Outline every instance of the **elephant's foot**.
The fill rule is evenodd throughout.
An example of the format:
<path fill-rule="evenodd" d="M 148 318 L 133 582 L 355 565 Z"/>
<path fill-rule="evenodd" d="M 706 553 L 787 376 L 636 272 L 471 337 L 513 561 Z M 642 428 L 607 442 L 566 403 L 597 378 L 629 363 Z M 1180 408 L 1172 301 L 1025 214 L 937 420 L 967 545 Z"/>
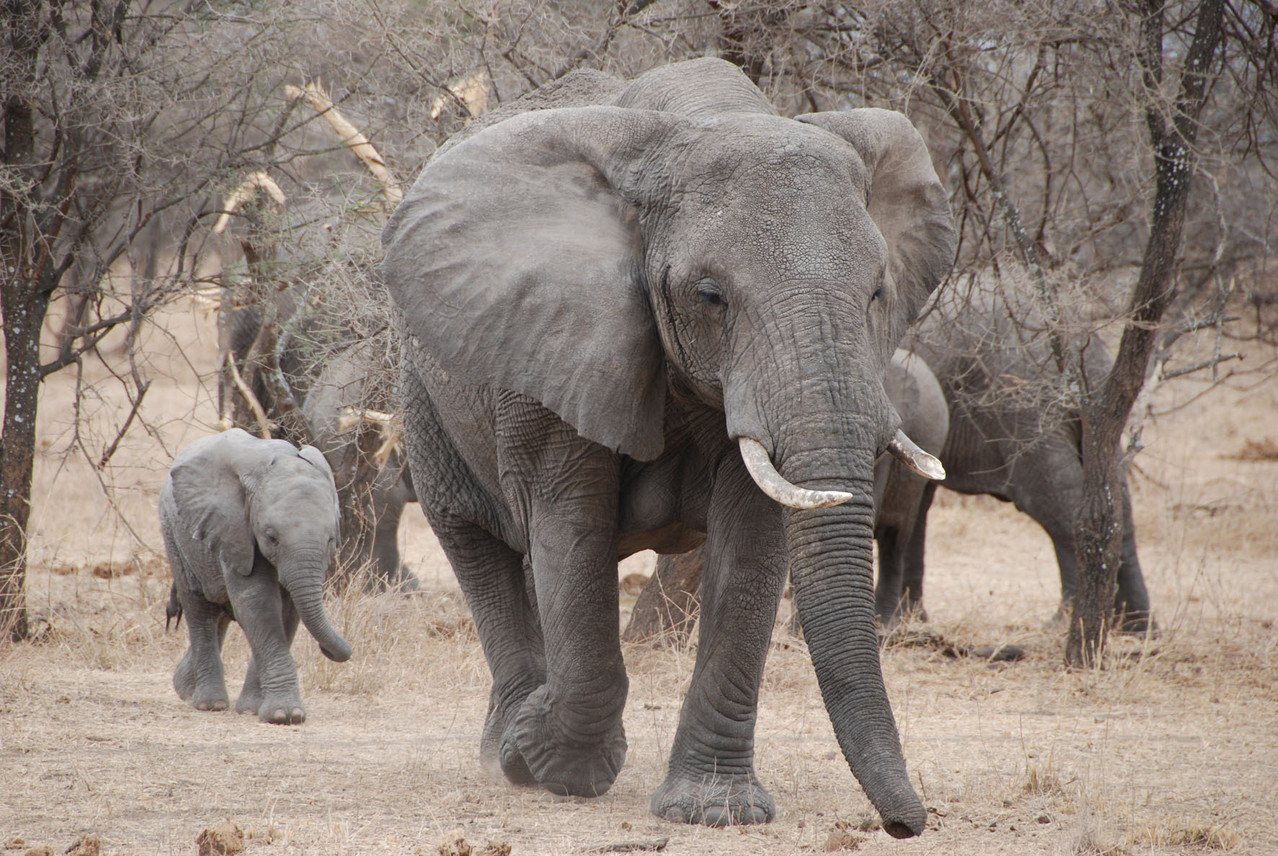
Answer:
<path fill-rule="evenodd" d="M 419 581 L 409 568 L 401 563 L 398 567 L 397 571 L 388 582 L 389 588 L 396 593 L 405 594 L 412 594 L 422 592 L 422 587 Z"/>
<path fill-rule="evenodd" d="M 267 697 L 249 695 L 247 699 L 241 691 L 240 698 L 235 701 L 235 713 L 256 713 L 261 722 L 269 722 L 278 726 L 298 726 L 307 720 L 307 713 L 302 707 L 302 701 L 287 695 L 265 696 Z"/>
<path fill-rule="evenodd" d="M 368 567 L 368 572 L 363 575 L 363 588 L 366 593 L 373 594 L 387 593 L 404 594 L 414 594 L 422 591 L 421 584 L 412 572 L 402 563 L 394 570 L 386 571 L 383 565 L 374 563 Z"/>
<path fill-rule="evenodd" d="M 659 817 L 673 822 L 694 823 L 717 827 L 771 822 L 775 816 L 775 806 L 769 794 L 759 783 L 752 770 L 730 774 L 722 772 L 699 775 L 676 772 L 672 770 L 653 796 L 650 805 L 652 812 Z"/>
<path fill-rule="evenodd" d="M 503 736 L 498 753 L 501 770 L 508 779 L 517 784 L 536 784 L 560 796 L 600 796 L 610 788 L 623 764 L 627 746 L 623 728 L 619 718 L 617 724 L 598 737 L 586 741 L 568 736 L 553 715 L 547 689 L 543 684 L 529 695 Z"/>
<path fill-rule="evenodd" d="M 513 745 L 507 744 L 507 751 L 503 757 L 503 746 L 506 732 L 528 695 L 539 686 L 538 682 L 529 685 L 506 702 L 493 704 L 483 730 L 480 742 L 480 759 L 485 769 L 496 776 L 503 776 L 513 784 L 526 787 L 537 785 L 536 780 Z"/>
<path fill-rule="evenodd" d="M 225 711 L 229 705 L 229 699 L 224 683 L 219 679 L 207 678 L 201 681 L 192 662 L 189 649 L 175 670 L 173 681 L 174 688 L 181 699 L 191 704 L 195 709 L 205 711 Z"/>
<path fill-rule="evenodd" d="M 266 695 L 259 689 L 252 690 L 246 688 L 241 693 L 236 703 L 236 713 L 255 713 L 262 722 L 277 724 L 301 724 L 305 722 L 306 714 L 296 693 L 283 693 Z"/>

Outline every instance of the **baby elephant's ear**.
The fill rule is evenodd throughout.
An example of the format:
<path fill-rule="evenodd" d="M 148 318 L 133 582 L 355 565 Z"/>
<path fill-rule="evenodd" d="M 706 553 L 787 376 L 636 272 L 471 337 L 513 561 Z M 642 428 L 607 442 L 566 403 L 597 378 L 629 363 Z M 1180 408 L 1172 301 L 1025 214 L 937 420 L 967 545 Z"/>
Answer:
<path fill-rule="evenodd" d="M 327 460 L 319 449 L 311 445 L 303 445 L 298 452 L 299 457 L 306 461 L 316 468 L 323 476 L 332 493 L 334 513 L 340 516 L 340 503 L 336 489 L 334 474 Z"/>
<path fill-rule="evenodd" d="M 311 445 L 303 445 L 299 450 L 298 454 L 301 458 L 317 468 L 322 473 L 326 476 L 329 481 L 334 481 L 333 472 L 328 462 L 319 449 Z"/>
<path fill-rule="evenodd" d="M 574 427 L 583 437 L 640 459 L 654 459 L 662 448 L 665 382 L 663 353 L 645 291 L 642 178 L 644 159 L 655 156 L 674 127 L 687 119 L 656 112 L 607 107 L 534 111 L 500 122 L 439 155 L 429 163 L 384 230 L 384 278 L 409 334 L 447 372 L 534 398 Z"/>
<path fill-rule="evenodd" d="M 273 441 L 258 440 L 240 429 L 232 429 L 227 432 L 202 438 L 189 445 L 177 456 L 169 474 L 179 522 L 194 538 L 207 546 L 219 564 L 223 574 L 236 573 L 247 577 L 253 571 L 255 542 L 249 518 L 247 492 L 240 475 L 244 468 L 264 465 L 268 460 L 266 447 Z"/>

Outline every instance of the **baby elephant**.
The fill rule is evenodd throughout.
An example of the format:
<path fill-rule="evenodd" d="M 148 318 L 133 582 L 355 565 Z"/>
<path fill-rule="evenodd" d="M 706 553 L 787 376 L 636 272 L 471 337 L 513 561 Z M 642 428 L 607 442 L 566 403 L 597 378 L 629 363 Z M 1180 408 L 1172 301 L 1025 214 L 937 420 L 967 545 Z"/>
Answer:
<path fill-rule="evenodd" d="M 220 650 L 231 619 L 238 621 L 247 636 L 252 654 L 236 711 L 255 712 L 262 721 L 291 724 L 305 721 L 296 669 L 289 649 L 300 618 L 328 658 L 342 663 L 351 657 L 351 647 L 330 623 L 323 608 L 322 585 L 334 555 L 339 532 L 339 509 L 332 471 L 320 452 L 310 445 L 298 449 L 286 441 L 258 439 L 238 428 L 193 442 L 177 456 L 159 496 L 160 523 L 174 577 L 168 617 L 187 617 L 190 645 L 173 675 L 176 692 L 199 710 L 224 710 L 229 705 Z"/>

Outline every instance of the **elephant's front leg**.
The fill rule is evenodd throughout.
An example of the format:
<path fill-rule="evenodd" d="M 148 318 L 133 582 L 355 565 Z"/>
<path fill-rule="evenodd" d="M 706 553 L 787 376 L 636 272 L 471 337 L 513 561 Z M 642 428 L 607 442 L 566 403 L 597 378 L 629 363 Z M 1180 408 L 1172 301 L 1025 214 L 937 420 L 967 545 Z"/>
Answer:
<path fill-rule="evenodd" d="M 502 751 L 508 728 L 529 694 L 546 682 L 542 635 L 535 608 L 527 589 L 522 557 L 480 526 L 440 513 L 430 513 L 430 522 L 458 578 L 475 622 L 492 678 L 489 707 L 480 742 L 480 757 L 484 767 L 519 785 L 537 784 L 518 752 Z"/>
<path fill-rule="evenodd" d="M 269 703 L 262 686 L 262 676 L 255 652 L 249 662 L 244 683 L 236 705 L 237 712 L 258 713 L 262 720 L 278 723 L 299 723 L 304 721 L 305 714 L 300 705 L 300 698 L 296 702 L 296 710 L 290 710 L 288 704 Z M 287 646 L 290 650 L 299 621 L 298 615 L 290 597 L 286 591 L 281 591 L 284 631 Z M 261 716 L 262 709 L 268 709 L 268 716 Z"/>
<path fill-rule="evenodd" d="M 546 681 L 528 696 L 504 734 L 501 749 L 503 768 L 509 769 L 519 757 L 540 786 L 560 795 L 596 796 L 608 790 L 622 766 L 627 748 L 621 719 L 628 689 L 618 636 L 619 616 L 617 576 L 619 465 L 615 454 L 578 436 L 557 420 L 525 455 L 502 472 L 507 489 L 524 493 L 518 500 L 526 509 L 536 604 L 544 634 Z"/>
<path fill-rule="evenodd" d="M 650 801 L 653 813 L 668 820 L 711 825 L 768 822 L 776 815 L 773 800 L 757 780 L 754 769 L 754 738 L 759 686 L 787 570 L 779 509 L 757 489 L 736 458 L 721 464 L 712 497 L 706 545 L 697 661 L 672 748 L 667 776 Z"/>
<path fill-rule="evenodd" d="M 236 704 L 236 711 L 242 713 L 256 713 L 261 721 L 279 724 L 301 724 L 306 716 L 301 701 L 296 666 L 291 656 L 290 645 L 297 626 L 297 617 L 290 599 L 277 583 L 274 574 L 268 573 L 259 564 L 248 584 L 237 589 L 232 595 L 232 602 L 238 622 L 246 633 L 252 654 L 243 688 Z"/>

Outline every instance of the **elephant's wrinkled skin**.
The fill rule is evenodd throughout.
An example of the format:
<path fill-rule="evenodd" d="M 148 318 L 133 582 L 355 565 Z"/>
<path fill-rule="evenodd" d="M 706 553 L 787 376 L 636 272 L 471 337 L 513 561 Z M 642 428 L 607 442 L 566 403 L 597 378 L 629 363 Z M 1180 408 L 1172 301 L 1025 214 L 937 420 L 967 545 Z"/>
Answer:
<path fill-rule="evenodd" d="M 181 698 L 201 710 L 224 710 L 229 706 L 220 650 L 231 620 L 238 622 L 247 636 L 252 654 L 236 711 L 256 713 L 261 720 L 276 723 L 299 723 L 305 721 L 295 665 L 289 651 L 299 618 L 329 658 L 339 662 L 349 659 L 352 649 L 330 623 L 323 606 L 322 585 L 334 555 L 338 529 L 337 496 L 330 468 L 318 450 L 307 445 L 300 450 L 284 440 L 260 440 L 239 429 L 195 440 L 177 456 L 158 497 L 160 521 L 174 579 L 168 616 L 187 619 L 190 646 L 175 671 L 174 686 Z"/>
<path fill-rule="evenodd" d="M 1043 323 L 1031 299 L 1013 291 L 974 284 L 942 293 L 909 336 L 909 348 L 929 365 L 939 381 L 950 409 L 950 430 L 940 456 L 947 474 L 943 486 L 965 494 L 988 494 L 1011 502 L 1041 525 L 1053 542 L 1060 572 L 1063 602 L 1057 617 L 1067 616 L 1079 584 L 1075 550 L 1075 527 L 1083 502 L 1083 468 L 1080 449 L 1081 419 L 1053 357 Z M 1138 558 L 1130 498 L 1125 479 L 1121 504 L 1123 512 L 1123 548 L 1117 583 L 1115 614 L 1119 630 L 1141 633 L 1157 629 Z M 922 496 L 915 540 L 904 565 L 904 604 L 921 608 L 924 570 L 923 531 L 936 483 L 929 483 Z M 1113 361 L 1098 336 L 1089 334 L 1081 350 L 1087 382 L 1098 389 Z"/>
<path fill-rule="evenodd" d="M 712 824 L 770 821 L 774 804 L 754 774 L 754 726 L 762 667 L 788 567 L 825 702 L 845 757 L 893 836 L 917 835 L 927 816 L 910 783 L 880 670 L 872 590 L 873 464 L 880 451 L 913 455 L 883 388 L 883 372 L 906 326 L 951 264 L 956 239 L 947 201 L 920 135 L 901 114 L 872 109 L 781 119 L 755 86 L 729 63 L 705 59 L 660 68 L 628 83 L 594 73 L 571 76 L 524 102 L 487 115 L 434 156 L 386 227 L 384 274 L 404 335 L 405 438 L 419 498 L 468 598 L 494 680 L 480 756 L 510 779 L 563 794 L 596 795 L 609 789 L 626 755 L 621 717 L 628 687 L 618 639 L 617 558 L 643 548 L 680 552 L 705 537 L 707 557 L 698 658 L 663 781 L 650 804 L 659 817 Z"/>

